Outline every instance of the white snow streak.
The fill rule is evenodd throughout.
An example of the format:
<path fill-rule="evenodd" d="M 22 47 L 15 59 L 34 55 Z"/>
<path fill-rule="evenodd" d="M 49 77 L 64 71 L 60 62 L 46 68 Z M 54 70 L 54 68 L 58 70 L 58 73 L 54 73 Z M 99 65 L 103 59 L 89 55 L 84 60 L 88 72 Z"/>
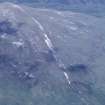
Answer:
<path fill-rule="evenodd" d="M 37 24 L 40 29 L 40 30 L 44 32 L 44 28 L 43 27 L 38 20 L 37 20 L 33 17 L 32 16 L 32 20 Z"/>
<path fill-rule="evenodd" d="M 65 71 L 64 73 L 65 77 L 69 84 L 70 86 L 71 82 L 71 80 L 70 82 L 69 77 L 67 73 Z"/>
<path fill-rule="evenodd" d="M 47 34 L 44 32 L 44 28 L 40 23 L 40 22 L 33 17 L 32 18 L 32 19 L 38 26 L 43 33 L 45 41 L 45 42 L 50 50 L 53 50 L 53 45 Z"/>
<path fill-rule="evenodd" d="M 25 12 L 23 8 L 15 4 L 10 3 L 13 7 L 18 9 L 22 11 L 23 12 Z"/>
<path fill-rule="evenodd" d="M 46 44 L 51 51 L 52 51 L 53 55 L 54 56 L 57 63 L 59 67 L 60 68 L 64 70 L 67 68 L 65 66 L 60 59 L 56 56 L 55 51 L 53 48 L 54 48 L 52 43 L 50 39 L 46 33 L 43 26 L 41 24 L 38 20 L 31 16 L 21 7 L 17 5 L 13 5 L 13 7 L 20 9 L 21 11 L 27 14 L 27 16 L 29 16 L 33 21 L 34 22 L 38 25 L 39 29 L 42 31 L 44 38 Z M 66 79 L 67 80 L 69 85 L 72 83 L 70 82 L 68 74 L 65 72 L 64 71 L 64 75 Z M 62 15 L 62 13 L 58 11 L 56 12 L 58 15 Z M 20 43 L 16 43 L 14 44 L 19 44 L 20 46 Z"/>
<path fill-rule="evenodd" d="M 52 48 L 54 48 L 52 43 L 50 39 L 46 33 L 44 32 L 44 28 L 43 27 L 38 20 L 37 20 L 33 17 L 31 18 L 35 21 L 33 22 L 36 22 L 40 29 L 43 33 L 45 40 L 45 42 L 50 50 L 52 51 L 57 63 L 58 63 L 58 65 L 62 70 L 62 67 L 65 71 L 66 68 L 64 64 L 62 63 L 60 59 L 58 59 L 58 58 L 55 54 L 55 50 Z M 64 75 L 66 79 L 67 80 L 69 85 L 72 83 L 70 82 L 68 74 L 65 72 L 64 71 Z"/>

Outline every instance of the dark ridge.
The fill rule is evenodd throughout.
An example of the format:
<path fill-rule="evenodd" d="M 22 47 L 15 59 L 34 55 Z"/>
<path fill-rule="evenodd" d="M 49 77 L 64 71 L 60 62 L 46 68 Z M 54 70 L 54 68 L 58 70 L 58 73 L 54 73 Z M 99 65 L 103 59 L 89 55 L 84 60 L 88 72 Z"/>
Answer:
<path fill-rule="evenodd" d="M 35 62 L 31 64 L 27 64 L 29 65 L 28 70 L 29 71 L 37 71 L 38 69 L 41 64 L 41 62 L 39 61 L 35 61 Z"/>
<path fill-rule="evenodd" d="M 78 72 L 82 71 L 83 72 L 87 72 L 87 68 L 88 68 L 86 65 L 82 64 L 75 64 L 73 65 L 69 65 L 71 66 L 67 67 L 67 71 L 68 70 L 71 72 Z"/>
<path fill-rule="evenodd" d="M 17 30 L 18 29 L 13 28 L 11 23 L 8 21 L 4 21 L 0 22 L 0 34 L 6 34 L 4 33 L 11 35 L 16 34 Z"/>
<path fill-rule="evenodd" d="M 18 64 L 13 57 L 11 57 L 7 55 L 0 55 L 0 64 L 4 64 L 6 66 L 12 66 L 13 64 L 17 65 Z"/>
<path fill-rule="evenodd" d="M 38 72 L 40 69 L 41 64 L 42 66 L 42 62 L 38 61 L 34 61 L 30 63 L 24 63 L 23 65 L 26 67 L 25 70 L 22 71 L 24 72 L 25 71 L 26 72 L 30 74 L 33 74 L 34 72 L 34 74 Z"/>
<path fill-rule="evenodd" d="M 26 61 L 20 64 L 19 65 L 19 61 L 14 60 L 17 59 L 8 55 L 0 55 L 0 73 L 5 73 L 4 77 L 5 77 L 7 73 L 8 75 L 13 77 L 13 78 L 18 80 L 22 83 L 28 86 L 28 87 L 32 87 L 34 85 L 38 84 L 38 80 L 40 78 L 36 75 L 38 75 L 38 70 L 39 70 L 38 68 L 41 64 L 41 62 L 35 61 L 31 61 L 33 62 L 26 63 Z"/>
<path fill-rule="evenodd" d="M 30 76 L 31 74 L 27 72 L 27 75 L 26 72 L 20 72 L 19 74 L 18 72 L 18 77 L 22 80 L 27 81 L 28 80 L 32 80 L 34 78 Z"/>
<path fill-rule="evenodd" d="M 7 54 L 0 54 L 0 74 L 3 74 L 4 79 L 6 76 L 10 76 L 11 77 L 15 80 L 17 80 L 23 84 L 30 87 L 34 85 L 32 84 L 36 85 L 38 83 L 37 79 L 38 77 L 33 78 L 35 77 L 31 75 L 34 75 L 34 73 L 36 77 L 37 74 L 38 69 L 39 71 L 38 67 L 41 67 L 39 66 L 43 63 L 38 60 L 37 59 L 39 58 L 33 58 L 33 55 L 32 58 L 29 54 L 30 59 L 24 59 L 27 58 L 27 55 L 24 55 L 25 58 L 20 58 L 20 56 L 17 57 L 15 54 L 15 53 L 12 55 L 5 53 Z"/>
<path fill-rule="evenodd" d="M 50 50 L 46 52 L 44 52 L 42 53 L 43 57 L 44 57 L 45 61 L 50 63 L 51 62 L 55 62 L 56 61 L 52 51 Z"/>
<path fill-rule="evenodd" d="M 27 75 L 26 72 L 22 72 L 14 71 L 11 76 L 13 76 L 13 78 L 17 80 L 23 84 L 25 84 L 23 85 L 30 88 L 34 86 L 36 86 L 39 82 L 39 78 L 41 77 L 33 76 L 32 78 L 31 73 L 27 72 Z"/>

